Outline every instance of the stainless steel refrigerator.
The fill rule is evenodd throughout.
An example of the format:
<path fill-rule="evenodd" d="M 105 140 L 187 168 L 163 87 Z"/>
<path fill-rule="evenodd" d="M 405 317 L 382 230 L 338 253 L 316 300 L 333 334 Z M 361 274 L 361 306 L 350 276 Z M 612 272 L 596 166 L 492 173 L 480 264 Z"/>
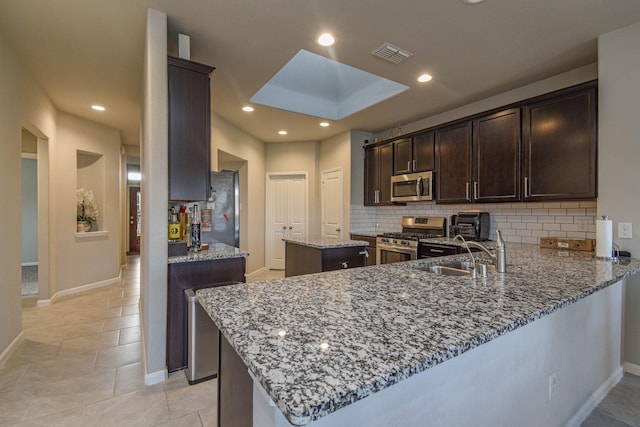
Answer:
<path fill-rule="evenodd" d="M 203 217 L 202 230 L 202 243 L 210 243 L 221 242 L 234 247 L 239 247 L 239 175 L 237 171 L 211 172 L 211 197 L 209 201 L 202 204 L 203 209 L 210 208 L 210 227 L 205 223 L 208 218 Z"/>

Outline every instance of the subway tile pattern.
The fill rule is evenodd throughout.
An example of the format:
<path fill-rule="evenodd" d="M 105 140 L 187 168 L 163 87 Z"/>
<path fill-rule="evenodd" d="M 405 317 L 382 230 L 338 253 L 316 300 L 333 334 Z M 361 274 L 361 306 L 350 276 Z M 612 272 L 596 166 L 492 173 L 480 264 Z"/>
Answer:
<path fill-rule="evenodd" d="M 635 272 L 640 271 L 640 260 L 617 263 L 593 259 L 592 254 L 544 249 L 531 245 L 507 244 L 507 274 L 490 273 L 480 287 L 469 278 L 440 276 L 415 268 L 428 264 L 442 262 L 442 258 L 368 267 L 248 284 L 242 284 L 196 291 L 200 302 L 247 365 L 252 374 L 292 424 L 305 425 L 341 408 L 569 305 Z"/>
<path fill-rule="evenodd" d="M 401 231 L 400 217 L 406 215 L 446 216 L 448 220 L 452 214 L 465 210 L 482 210 L 490 213 L 490 239 L 494 239 L 496 228 L 501 230 L 505 241 L 515 243 L 539 244 L 539 237 L 595 238 L 596 229 L 597 201 L 576 201 L 572 202 L 505 203 L 501 204 L 483 204 L 439 205 L 432 202 L 411 203 L 404 206 L 391 206 L 371 207 L 359 205 L 351 205 L 351 218 L 350 225 L 352 233 L 365 232 L 372 233 Z"/>

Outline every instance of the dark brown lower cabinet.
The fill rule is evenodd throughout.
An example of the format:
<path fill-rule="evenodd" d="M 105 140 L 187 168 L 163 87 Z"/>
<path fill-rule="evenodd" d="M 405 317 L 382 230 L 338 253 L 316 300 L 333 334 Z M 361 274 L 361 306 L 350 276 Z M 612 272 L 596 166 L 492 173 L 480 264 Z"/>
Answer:
<path fill-rule="evenodd" d="M 184 293 L 184 289 L 197 289 L 224 285 L 235 282 L 245 282 L 245 257 L 176 263 L 168 264 L 167 325 L 167 350 L 166 359 L 168 372 L 173 372 L 187 367 L 188 354 L 187 335 L 187 305 Z"/>
<path fill-rule="evenodd" d="M 316 273 L 356 267 L 364 267 L 366 263 L 365 246 L 359 246 L 335 248 L 319 248 L 311 247 L 294 243 L 286 242 L 286 246 L 285 277 Z"/>
<path fill-rule="evenodd" d="M 218 427 L 252 427 L 253 423 L 253 381 L 247 371 L 247 367 L 225 337 L 221 333 L 220 342 L 220 364 L 218 376 Z"/>
<path fill-rule="evenodd" d="M 358 234 L 351 233 L 351 240 L 359 240 L 366 241 L 370 244 L 363 249 L 367 252 L 366 262 L 366 266 L 377 265 L 376 250 L 376 238 L 374 237 Z"/>

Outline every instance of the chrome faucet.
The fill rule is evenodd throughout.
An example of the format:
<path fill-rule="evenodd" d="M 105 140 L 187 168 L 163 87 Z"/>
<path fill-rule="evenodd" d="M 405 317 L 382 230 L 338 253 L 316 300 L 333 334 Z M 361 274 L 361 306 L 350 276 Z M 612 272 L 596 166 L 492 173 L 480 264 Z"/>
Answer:
<path fill-rule="evenodd" d="M 463 245 L 467 250 L 470 256 L 472 261 L 472 265 L 471 276 L 474 280 L 477 276 L 476 263 L 476 261 L 469 247 L 469 244 L 462 235 L 459 234 L 454 237 L 454 241 L 457 240 L 461 240 L 463 244 Z M 486 270 L 483 270 L 483 276 L 486 277 Z"/>
<path fill-rule="evenodd" d="M 485 252 L 495 264 L 497 272 L 502 273 L 506 273 L 506 252 L 505 243 L 501 235 L 501 230 L 496 231 L 497 236 L 495 254 L 490 251 L 486 246 L 474 241 L 467 242 L 461 235 L 455 235 L 454 240 L 460 238 L 468 251 L 472 257 L 475 270 L 475 260 L 471 254 L 469 247 L 473 247 L 481 250 Z"/>

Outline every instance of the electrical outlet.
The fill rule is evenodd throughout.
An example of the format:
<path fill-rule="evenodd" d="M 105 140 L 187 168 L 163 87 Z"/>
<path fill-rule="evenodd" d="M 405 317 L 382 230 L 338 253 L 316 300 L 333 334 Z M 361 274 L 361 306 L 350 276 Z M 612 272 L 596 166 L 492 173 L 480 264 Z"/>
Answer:
<path fill-rule="evenodd" d="M 618 238 L 626 238 L 631 239 L 633 236 L 632 227 L 632 223 L 618 223 Z"/>
<path fill-rule="evenodd" d="M 550 402 L 555 395 L 557 391 L 558 383 L 558 377 L 556 372 L 554 372 L 548 376 L 548 399 Z"/>

